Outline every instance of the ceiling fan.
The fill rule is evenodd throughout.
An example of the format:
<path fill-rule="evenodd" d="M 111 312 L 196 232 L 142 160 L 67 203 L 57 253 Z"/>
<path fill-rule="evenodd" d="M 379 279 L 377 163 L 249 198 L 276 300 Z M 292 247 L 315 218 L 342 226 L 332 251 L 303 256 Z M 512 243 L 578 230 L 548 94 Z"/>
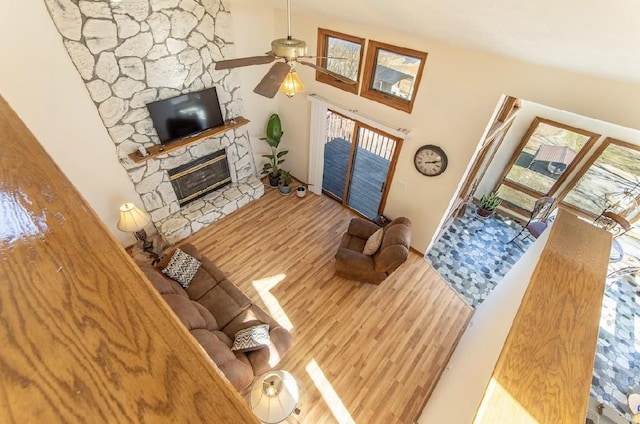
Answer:
<path fill-rule="evenodd" d="M 273 65 L 255 88 L 253 92 L 272 99 L 277 93 L 279 88 L 283 85 L 283 91 L 290 97 L 304 89 L 294 69 L 297 63 L 313 68 L 319 72 L 329 75 L 338 80 L 350 84 L 355 84 L 355 82 L 339 74 L 320 66 L 302 59 L 316 57 L 306 55 L 307 49 L 306 42 L 291 37 L 290 0 L 287 0 L 287 21 L 288 29 L 286 38 L 276 39 L 271 42 L 271 50 L 264 55 L 218 61 L 215 66 L 216 70 L 230 69 L 247 66 L 266 64 L 282 59 Z"/>

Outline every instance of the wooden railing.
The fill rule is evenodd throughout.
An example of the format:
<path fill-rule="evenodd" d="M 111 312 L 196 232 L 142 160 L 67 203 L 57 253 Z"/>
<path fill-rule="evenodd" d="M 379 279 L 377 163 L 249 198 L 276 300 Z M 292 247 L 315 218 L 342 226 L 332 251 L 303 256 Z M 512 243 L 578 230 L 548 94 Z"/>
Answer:
<path fill-rule="evenodd" d="M 358 130 L 357 137 L 359 147 L 367 150 L 385 159 L 391 161 L 396 143 L 396 140 L 363 126 L 356 126 L 356 121 L 329 110 L 327 113 L 327 135 L 325 144 L 337 138 L 341 138 L 345 140 L 353 142 L 354 136 L 354 131 Z"/>
<path fill-rule="evenodd" d="M 91 209 L 4 100 L 0 96 L 0 197 L 0 423 L 74 423 L 78 422 L 111 423 L 164 422 L 259 423 L 241 398 L 175 316 Z"/>
<path fill-rule="evenodd" d="M 584 423 L 591 383 L 608 260 L 612 241 L 609 233 L 577 218 L 562 209 L 552 228 L 548 241 L 533 274 L 488 385 L 474 421 L 475 424 L 513 423 L 532 424 Z"/>

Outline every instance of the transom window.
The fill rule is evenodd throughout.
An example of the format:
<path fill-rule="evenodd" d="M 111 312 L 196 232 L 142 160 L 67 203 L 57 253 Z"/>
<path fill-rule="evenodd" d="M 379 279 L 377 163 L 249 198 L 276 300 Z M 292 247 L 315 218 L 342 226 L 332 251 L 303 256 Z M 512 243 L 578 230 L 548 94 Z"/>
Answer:
<path fill-rule="evenodd" d="M 591 132 L 542 118 L 536 116 L 511 159 L 502 176 L 498 189 L 498 194 L 505 201 L 505 206 L 524 211 L 531 211 L 536 200 L 542 196 L 556 197 L 559 188 L 576 165 L 600 135 Z"/>
<path fill-rule="evenodd" d="M 365 39 L 322 28 L 318 28 L 317 64 L 355 82 L 355 84 L 348 84 L 323 73 L 316 72 L 316 80 L 381 103 L 406 112 L 411 113 L 428 53 L 374 41 L 368 41 L 366 60 L 363 61 Z"/>
<path fill-rule="evenodd" d="M 380 102 L 394 108 L 411 113 L 427 56 L 427 53 L 373 41 L 369 41 L 361 95 L 366 98 Z"/>
<path fill-rule="evenodd" d="M 320 81 L 333 86 L 352 93 L 357 94 L 360 80 L 360 71 L 364 49 L 364 39 L 357 37 L 325 29 L 318 28 L 318 44 L 317 51 L 319 56 L 317 64 L 326 68 L 357 83 L 355 84 L 347 84 L 321 72 L 316 72 L 316 80 Z"/>

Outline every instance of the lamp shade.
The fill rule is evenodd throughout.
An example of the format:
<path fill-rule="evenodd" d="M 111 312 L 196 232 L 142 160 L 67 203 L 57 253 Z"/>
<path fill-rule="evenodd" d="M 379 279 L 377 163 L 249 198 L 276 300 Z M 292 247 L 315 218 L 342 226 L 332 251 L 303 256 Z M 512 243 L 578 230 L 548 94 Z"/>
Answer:
<path fill-rule="evenodd" d="M 295 70 L 290 68 L 289 72 L 282 83 L 280 87 L 280 91 L 284 93 L 289 97 L 293 97 L 296 93 L 300 93 L 305 89 Z"/>
<path fill-rule="evenodd" d="M 118 229 L 125 232 L 136 232 L 142 230 L 151 220 L 150 214 L 143 210 L 137 207 L 132 203 L 125 203 L 120 208 L 120 216 L 117 225 Z"/>
<path fill-rule="evenodd" d="M 282 422 L 294 412 L 297 406 L 299 399 L 299 387 L 294 377 L 288 371 L 270 371 L 259 378 L 252 387 L 250 395 L 250 402 L 251 408 L 254 413 L 263 423 L 272 424 Z"/>

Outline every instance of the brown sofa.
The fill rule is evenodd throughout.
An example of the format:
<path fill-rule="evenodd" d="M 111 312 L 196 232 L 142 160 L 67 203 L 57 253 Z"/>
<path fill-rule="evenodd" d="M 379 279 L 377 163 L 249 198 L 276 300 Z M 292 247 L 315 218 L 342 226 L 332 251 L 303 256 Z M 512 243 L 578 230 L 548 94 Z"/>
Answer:
<path fill-rule="evenodd" d="M 384 233 L 380 247 L 371 257 L 362 253 L 368 238 L 381 227 L 369 221 L 359 218 L 352 218 L 347 231 L 343 236 L 340 246 L 336 255 L 336 274 L 351 279 L 372 284 L 379 284 L 391 273 L 406 261 L 409 252 L 411 236 L 411 221 L 407 218 L 402 217 L 392 220 L 384 229 Z"/>
<path fill-rule="evenodd" d="M 167 264 L 172 252 L 155 267 L 149 264 L 138 263 L 141 269 L 174 312 L 235 388 L 241 392 L 250 385 L 254 377 L 267 371 L 279 361 L 291 346 L 291 334 L 251 301 L 245 294 L 232 284 L 214 263 L 200 254 L 193 245 L 184 245 L 179 248 L 199 260 L 202 264 L 186 290 L 175 281 L 162 274 L 160 270 Z M 245 353 L 235 352 L 231 350 L 236 332 L 242 329 L 264 323 L 269 324 L 270 343 L 268 347 Z"/>

